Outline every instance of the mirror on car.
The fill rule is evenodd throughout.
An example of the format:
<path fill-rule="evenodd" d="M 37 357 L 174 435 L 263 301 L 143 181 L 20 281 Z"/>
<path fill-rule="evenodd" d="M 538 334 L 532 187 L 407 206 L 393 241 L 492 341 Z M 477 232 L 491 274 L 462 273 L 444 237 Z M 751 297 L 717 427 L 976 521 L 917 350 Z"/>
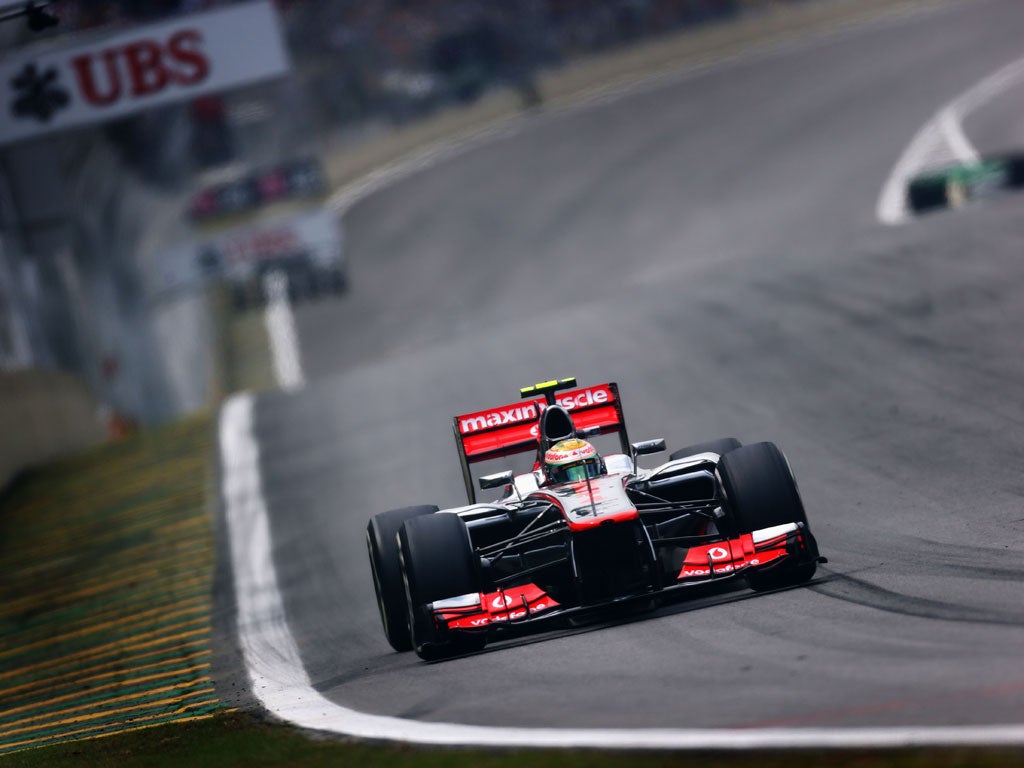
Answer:
<path fill-rule="evenodd" d="M 479 477 L 479 484 L 481 489 L 485 490 L 513 484 L 514 474 L 512 470 L 502 472 Z"/>
<path fill-rule="evenodd" d="M 647 455 L 661 452 L 666 450 L 666 442 L 664 438 L 631 443 L 631 445 L 634 455 Z"/>

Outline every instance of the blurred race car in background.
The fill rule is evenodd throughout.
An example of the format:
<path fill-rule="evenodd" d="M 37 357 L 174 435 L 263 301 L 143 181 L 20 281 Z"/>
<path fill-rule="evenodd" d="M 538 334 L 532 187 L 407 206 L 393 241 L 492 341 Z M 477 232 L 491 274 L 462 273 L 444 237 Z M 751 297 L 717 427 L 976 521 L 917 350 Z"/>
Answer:
<path fill-rule="evenodd" d="M 491 635 L 562 616 L 571 617 L 601 608 L 638 603 L 653 607 L 659 600 L 699 585 L 743 577 L 757 592 L 800 584 L 811 579 L 821 558 L 787 459 L 772 442 L 743 445 L 734 438 L 718 439 L 673 451 L 668 462 L 649 470 L 638 467 L 638 457 L 666 450 L 664 439 L 629 443 L 617 383 L 578 388 L 574 378 L 541 383 L 521 390 L 523 401 L 455 417 L 453 425 L 469 504 L 444 511 L 426 504 L 376 514 L 367 526 L 367 545 L 377 600 L 386 638 L 396 651 L 414 650 L 428 661 L 481 649 Z M 594 457 L 569 476 L 544 465 L 564 447 L 590 446 L 585 439 L 601 435 L 618 435 L 620 452 Z M 478 478 L 481 489 L 501 489 L 498 500 L 477 502 L 471 465 L 527 452 L 537 454 L 532 471 L 517 474 L 509 470 Z"/>

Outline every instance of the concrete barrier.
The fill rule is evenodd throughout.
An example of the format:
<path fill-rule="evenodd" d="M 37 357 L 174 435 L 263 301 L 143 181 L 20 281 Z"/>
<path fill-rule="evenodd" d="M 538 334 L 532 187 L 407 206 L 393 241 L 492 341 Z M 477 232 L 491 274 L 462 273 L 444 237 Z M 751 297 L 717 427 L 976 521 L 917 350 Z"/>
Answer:
<path fill-rule="evenodd" d="M 107 428 L 100 416 L 97 404 L 81 381 L 71 374 L 54 370 L 25 370 L 0 373 L 0 490 L 22 469 L 102 442 L 107 434 Z"/>

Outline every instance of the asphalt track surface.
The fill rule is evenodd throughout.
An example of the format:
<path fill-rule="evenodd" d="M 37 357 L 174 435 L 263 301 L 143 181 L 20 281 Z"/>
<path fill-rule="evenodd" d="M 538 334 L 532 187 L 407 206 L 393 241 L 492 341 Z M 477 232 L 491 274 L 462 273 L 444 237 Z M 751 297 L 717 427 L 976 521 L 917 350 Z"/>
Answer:
<path fill-rule="evenodd" d="M 1024 718 L 1024 477 L 1024 355 L 1024 231 L 1017 197 L 885 228 L 873 218 L 878 190 L 913 133 L 944 103 L 1024 52 L 1024 9 L 1017 0 L 983 0 L 871 25 L 718 67 L 600 105 L 529 119 L 519 129 L 373 194 L 347 214 L 353 290 L 345 300 L 299 307 L 296 319 L 308 387 L 257 399 L 255 421 L 277 573 L 288 621 L 313 686 L 331 700 L 365 712 L 423 720 L 489 725 L 589 727 L 711 727 L 1020 724 Z M 742 589 L 669 606 L 639 618 L 496 644 L 482 653 L 434 665 L 389 650 L 380 628 L 362 537 L 369 514 L 414 503 L 459 504 L 464 497 L 449 424 L 452 415 L 513 400 L 519 385 L 570 374 L 584 383 L 619 381 L 632 439 L 665 437 L 671 447 L 724 435 L 778 442 L 790 457 L 827 565 L 808 587 L 759 596 Z M 981 152 L 1024 144 L 1023 112 L 1002 100 L 972 115 L 965 128 Z M 231 592 L 220 590 L 220 612 L 230 611 Z"/>

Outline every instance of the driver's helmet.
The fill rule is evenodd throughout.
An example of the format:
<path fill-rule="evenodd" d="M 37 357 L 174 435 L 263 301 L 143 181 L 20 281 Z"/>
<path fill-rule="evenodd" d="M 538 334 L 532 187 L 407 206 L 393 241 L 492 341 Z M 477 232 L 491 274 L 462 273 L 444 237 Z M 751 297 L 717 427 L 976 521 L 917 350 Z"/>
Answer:
<path fill-rule="evenodd" d="M 604 474 L 606 471 L 604 462 L 593 445 L 583 439 L 569 438 L 555 443 L 544 455 L 543 467 L 546 479 L 550 483 L 578 482 Z"/>

